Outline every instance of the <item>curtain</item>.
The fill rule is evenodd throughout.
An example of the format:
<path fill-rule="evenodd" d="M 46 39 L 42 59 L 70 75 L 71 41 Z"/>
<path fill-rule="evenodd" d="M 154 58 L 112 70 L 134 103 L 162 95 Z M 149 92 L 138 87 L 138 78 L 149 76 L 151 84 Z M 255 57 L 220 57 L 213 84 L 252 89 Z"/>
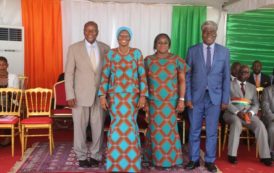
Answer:
<path fill-rule="evenodd" d="M 225 46 L 226 42 L 226 30 L 227 16 L 227 12 L 225 11 L 219 10 L 215 8 L 209 7 L 207 7 L 207 19 L 205 20 L 210 20 L 216 22 L 218 26 L 216 41 L 216 43 L 220 44 L 224 46 Z"/>
<path fill-rule="evenodd" d="M 225 10 L 229 13 L 241 13 L 241 12 L 253 10 L 261 8 L 268 7 L 273 8 L 274 0 L 239 0 L 235 2 L 230 4 L 230 5 L 224 7 L 224 11 Z"/>
<path fill-rule="evenodd" d="M 86 22 L 90 20 L 95 21 L 98 25 L 99 29 L 99 33 L 97 40 L 104 42 L 113 48 L 117 46 L 116 32 L 119 26 L 129 26 L 133 32 L 133 37 L 129 46 L 139 48 L 145 56 L 155 53 L 153 51 L 153 41 L 157 34 L 162 33 L 167 33 L 169 36 L 171 31 L 172 5 L 166 4 L 152 4 L 130 3 L 107 3 L 93 2 L 82 0 L 62 0 L 63 40 L 63 47 L 64 61 L 66 60 L 66 56 L 69 45 L 73 43 L 84 39 L 83 31 L 83 27 Z"/>
<path fill-rule="evenodd" d="M 21 0 L 0 0 L 0 25 L 20 26 L 22 26 L 21 15 Z"/>
<path fill-rule="evenodd" d="M 62 38 L 61 9 L 61 5 L 60 0 L 21 0 L 22 8 L 22 22 L 25 29 L 24 31 L 25 37 L 25 75 L 28 76 L 28 82 L 29 87 L 44 87 L 51 88 L 56 81 L 59 74 L 63 71 L 62 66 L 63 65 L 62 58 Z"/>
<path fill-rule="evenodd" d="M 239 61 L 240 62 L 251 66 L 254 60 L 260 60 L 263 65 L 262 71 L 270 75 L 274 67 L 274 9 L 261 9 L 259 10 L 252 11 L 239 14 L 234 14 L 228 15 L 227 26 L 227 46 L 230 50 L 231 56 L 231 62 Z"/>
<path fill-rule="evenodd" d="M 202 41 L 201 32 L 201 26 L 203 22 L 205 22 L 206 18 L 207 8 L 204 6 L 174 6 L 173 8 L 172 19 L 172 31 L 171 38 L 172 42 L 171 47 L 171 52 L 180 56 L 181 57 L 185 58 L 187 53 L 188 48 L 193 45 L 198 43 Z"/>

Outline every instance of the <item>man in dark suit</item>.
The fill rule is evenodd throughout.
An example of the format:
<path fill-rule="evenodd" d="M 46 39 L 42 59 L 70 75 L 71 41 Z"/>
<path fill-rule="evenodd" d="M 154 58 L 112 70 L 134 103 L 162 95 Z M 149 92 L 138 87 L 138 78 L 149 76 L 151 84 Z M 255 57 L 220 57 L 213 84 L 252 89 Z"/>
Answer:
<path fill-rule="evenodd" d="M 270 166 L 272 163 L 270 157 L 270 153 L 269 149 L 268 142 L 267 132 L 265 127 L 261 120 L 258 118 L 257 114 L 259 107 L 259 103 L 257 98 L 257 94 L 255 86 L 246 81 L 250 75 L 249 71 L 249 67 L 246 65 L 242 65 L 240 69 L 238 74 L 237 79 L 231 82 L 230 92 L 230 96 L 231 100 L 229 105 L 223 116 L 226 123 L 230 124 L 230 130 L 228 144 L 228 161 L 233 164 L 237 163 L 237 152 L 239 144 L 239 140 L 242 129 L 242 126 L 246 126 L 246 127 L 254 132 L 257 142 L 259 153 L 261 160 L 265 165 Z"/>
<path fill-rule="evenodd" d="M 273 71 L 271 76 L 270 77 L 271 85 L 274 85 L 274 69 L 273 67 Z"/>
<path fill-rule="evenodd" d="M 190 142 L 190 162 L 184 167 L 188 170 L 194 169 L 200 165 L 199 161 L 200 153 L 200 134 L 203 120 L 205 116 L 207 138 L 206 139 L 206 145 L 205 166 L 209 172 L 217 172 L 217 169 L 214 163 L 216 156 L 217 130 L 219 119 L 221 109 L 226 109 L 229 102 L 230 71 L 229 54 L 229 50 L 215 42 L 217 34 L 217 24 L 212 21 L 207 21 L 201 26 L 203 43 L 201 43 L 189 48 L 186 61 L 191 70 L 188 71 L 186 77 L 186 104 L 188 108 L 188 112 L 190 123 L 189 144 Z"/>
<path fill-rule="evenodd" d="M 259 60 L 255 60 L 257 61 L 254 61 L 252 65 L 253 73 L 252 73 L 247 81 L 252 84 L 256 86 L 256 88 L 261 87 L 265 88 L 266 87 L 270 86 L 270 80 L 269 76 L 265 75 L 266 74 L 261 73 L 262 65 L 260 61 Z"/>

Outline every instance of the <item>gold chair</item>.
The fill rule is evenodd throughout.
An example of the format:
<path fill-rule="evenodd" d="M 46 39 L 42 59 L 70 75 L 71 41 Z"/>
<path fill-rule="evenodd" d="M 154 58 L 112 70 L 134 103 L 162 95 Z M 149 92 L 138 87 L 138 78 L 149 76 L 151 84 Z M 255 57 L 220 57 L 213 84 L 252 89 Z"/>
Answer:
<path fill-rule="evenodd" d="M 52 111 L 52 117 L 53 117 L 55 121 L 54 122 L 56 128 L 69 128 L 69 124 L 66 122 L 72 122 L 72 110 L 68 105 L 67 100 L 66 102 L 65 84 L 64 80 L 62 81 L 60 81 L 54 84 L 53 88 L 54 98 L 54 107 Z"/>
<path fill-rule="evenodd" d="M 249 129 L 248 128 L 243 126 L 242 128 L 242 132 L 240 138 L 241 139 L 246 139 L 247 143 L 247 146 L 249 152 L 250 150 L 250 139 L 255 139 L 255 137 L 251 136 L 249 132 Z M 226 123 L 225 128 L 224 136 L 222 149 L 224 150 L 225 149 L 226 141 L 227 137 L 228 139 L 228 130 L 229 132 L 228 123 L 227 125 Z M 256 143 L 256 157 L 258 157 L 258 146 Z M 246 135 L 244 137 L 243 133 L 243 131 Z"/>
<path fill-rule="evenodd" d="M 218 123 L 218 138 L 217 136 L 218 140 L 218 157 L 221 157 L 221 136 L 222 130 L 221 125 L 222 124 Z M 204 136 L 202 133 L 204 131 L 206 131 L 206 126 L 205 119 L 202 124 L 201 135 L 202 140 L 204 138 L 206 138 L 206 132 Z"/>
<path fill-rule="evenodd" d="M 22 100 L 22 90 L 18 89 L 10 88 L 1 88 L 0 91 L 0 129 L 9 129 L 11 130 L 11 134 L 6 134 L 0 135 L 0 137 L 11 137 L 11 146 L 12 158 L 14 155 L 14 140 L 15 136 L 19 134 L 20 136 L 20 112 Z"/>
<path fill-rule="evenodd" d="M 19 83 L 19 88 L 24 90 L 27 89 L 28 83 L 28 77 L 23 75 L 18 75 Z"/>
<path fill-rule="evenodd" d="M 54 147 L 54 145 L 52 127 L 53 122 L 51 116 L 51 110 L 52 90 L 50 89 L 40 88 L 37 88 L 33 89 L 29 89 L 25 90 L 25 99 L 27 111 L 27 118 L 21 121 L 21 127 L 22 141 L 21 145 L 22 151 L 22 158 L 27 145 L 27 137 L 36 137 L 47 136 L 49 139 L 49 145 L 50 155 L 52 155 L 52 151 Z M 41 133 L 30 134 L 29 131 L 31 129 L 48 129 L 48 133 Z"/>

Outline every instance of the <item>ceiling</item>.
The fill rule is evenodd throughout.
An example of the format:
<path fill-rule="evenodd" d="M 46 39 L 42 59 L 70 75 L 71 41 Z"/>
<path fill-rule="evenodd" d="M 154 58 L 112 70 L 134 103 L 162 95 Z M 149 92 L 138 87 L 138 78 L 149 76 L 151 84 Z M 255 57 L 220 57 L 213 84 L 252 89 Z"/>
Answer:
<path fill-rule="evenodd" d="M 219 8 L 223 8 L 225 6 L 229 5 L 238 1 L 241 1 L 239 0 L 90 0 L 88 1 L 97 2 L 111 2 L 128 3 L 140 3 L 153 4 L 157 3 L 158 4 L 174 4 L 191 5 L 203 5 L 215 7 L 221 9 Z"/>

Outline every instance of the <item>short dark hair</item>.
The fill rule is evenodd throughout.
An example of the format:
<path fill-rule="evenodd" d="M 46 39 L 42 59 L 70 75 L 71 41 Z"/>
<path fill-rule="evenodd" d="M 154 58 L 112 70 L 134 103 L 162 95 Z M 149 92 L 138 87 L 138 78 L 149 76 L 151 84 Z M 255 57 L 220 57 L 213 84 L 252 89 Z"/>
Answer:
<path fill-rule="evenodd" d="M 253 68 L 255 64 L 258 63 L 262 66 L 262 64 L 259 60 L 255 60 L 252 64 L 252 66 Z"/>
<path fill-rule="evenodd" d="M 84 30 L 87 26 L 92 25 L 90 26 L 95 26 L 95 27 L 98 32 L 98 26 L 96 22 L 93 21 L 89 21 L 85 23 L 84 28 Z"/>
<path fill-rule="evenodd" d="M 7 65 L 8 63 L 7 59 L 3 56 L 0 56 L 0 61 L 2 61 L 6 63 Z"/>
<path fill-rule="evenodd" d="M 164 33 L 161 33 L 157 35 L 154 40 L 154 44 L 153 49 L 156 50 L 156 47 L 158 40 L 162 37 L 168 38 L 167 39 L 169 43 L 169 49 L 171 45 L 171 40 L 169 36 L 168 35 Z"/>
<path fill-rule="evenodd" d="M 241 65 L 240 62 L 236 61 L 231 65 L 231 69 L 234 69 L 236 66 Z"/>

